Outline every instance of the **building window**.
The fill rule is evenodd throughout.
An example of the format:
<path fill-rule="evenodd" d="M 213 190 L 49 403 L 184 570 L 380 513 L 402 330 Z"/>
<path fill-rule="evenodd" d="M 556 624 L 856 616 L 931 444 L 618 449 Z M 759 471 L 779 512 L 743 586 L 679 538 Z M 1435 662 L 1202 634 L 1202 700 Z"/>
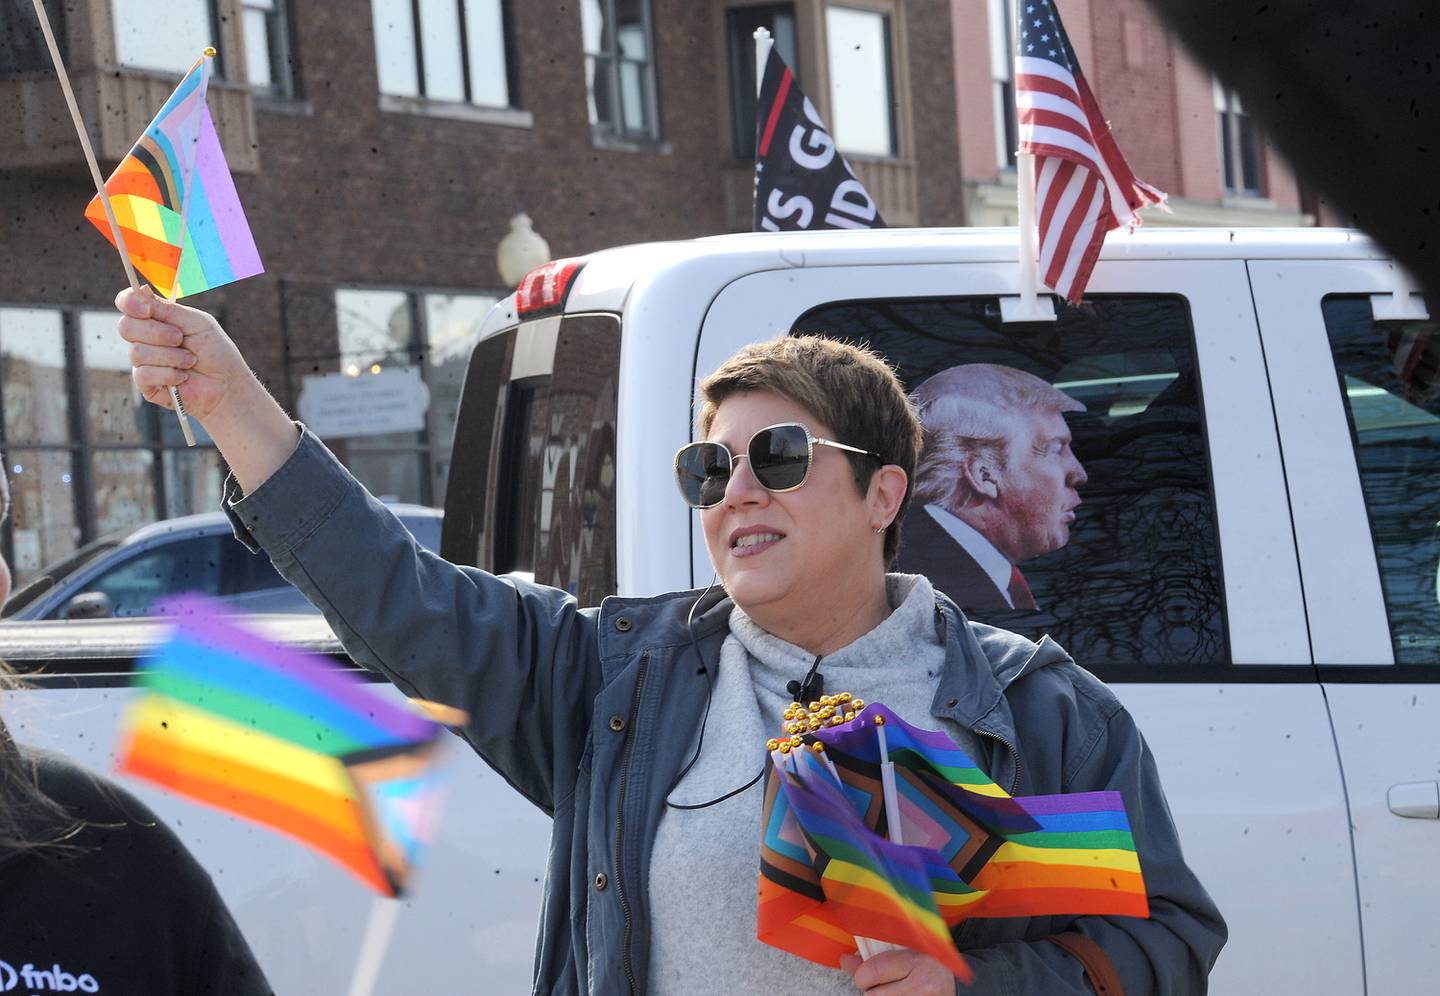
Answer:
<path fill-rule="evenodd" d="M 431 293 L 391 289 L 342 289 L 335 291 L 339 337 L 337 370 L 351 377 L 362 378 L 390 370 L 413 370 L 428 389 L 429 400 L 420 428 L 391 432 L 382 431 L 345 436 L 348 467 L 373 493 L 389 499 L 442 507 L 458 405 L 464 373 L 482 321 L 499 295 Z"/>
<path fill-rule="evenodd" d="M 154 520 L 218 509 L 221 481 L 219 457 L 200 424 L 191 421 L 201 446 L 187 448 L 174 414 L 139 399 L 131 383 L 127 344 L 116 334 L 114 312 L 21 307 L 0 309 L 0 427 L 3 432 L 5 464 L 14 495 L 14 510 L 3 530 L 6 553 L 21 584 L 32 573 L 73 553 L 79 546 L 106 533 L 129 531 Z"/>
<path fill-rule="evenodd" d="M 1224 188 L 1227 195 L 1261 196 L 1260 143 L 1254 123 L 1244 110 L 1238 93 L 1223 88 L 1218 80 L 1211 80 L 1219 126 Z"/>
<path fill-rule="evenodd" d="M 989 0 L 989 28 L 995 130 L 998 166 L 1001 170 L 1015 168 L 1018 137 L 1014 82 L 1014 31 L 1015 19 L 1014 0 Z"/>
<path fill-rule="evenodd" d="M 382 94 L 493 107 L 513 107 L 514 97 L 508 49 L 508 4 L 501 0 L 372 0 L 379 88 Z"/>
<path fill-rule="evenodd" d="M 289 34 L 285 0 L 243 0 L 243 21 L 247 71 L 247 81 L 253 90 L 266 95 L 282 98 L 291 97 L 294 92 L 294 81 L 289 48 Z"/>
<path fill-rule="evenodd" d="M 877 11 L 831 6 L 826 8 L 826 21 L 831 103 L 831 128 L 837 147 L 845 152 L 888 157 L 896 154 L 893 89 L 889 48 L 889 17 Z"/>
<path fill-rule="evenodd" d="M 795 9 L 793 3 L 733 8 L 727 11 L 728 60 L 730 68 L 733 145 L 737 160 L 754 159 L 756 138 L 757 70 L 755 51 L 754 30 L 763 27 L 770 32 L 776 51 L 794 73 L 797 69 L 797 42 Z"/>
<path fill-rule="evenodd" d="M 622 138 L 652 140 L 659 137 L 653 56 L 653 37 L 649 0 L 582 0 L 581 12 L 590 123 L 596 132 Z"/>
<path fill-rule="evenodd" d="M 172 0 L 164 5 L 163 29 L 157 25 L 157 13 L 153 0 L 112 0 L 116 61 L 121 66 L 183 75 L 191 68 L 207 46 L 219 48 L 213 0 Z M 216 75 L 223 75 L 216 65 Z"/>
<path fill-rule="evenodd" d="M 44 38 L 38 27 L 35 12 L 30 4 L 9 3 L 0 5 L 0 76 L 36 72 L 53 72 L 53 67 Z M 63 61 L 68 65 L 68 47 L 66 41 L 64 0 L 43 0 L 43 5 Z"/>

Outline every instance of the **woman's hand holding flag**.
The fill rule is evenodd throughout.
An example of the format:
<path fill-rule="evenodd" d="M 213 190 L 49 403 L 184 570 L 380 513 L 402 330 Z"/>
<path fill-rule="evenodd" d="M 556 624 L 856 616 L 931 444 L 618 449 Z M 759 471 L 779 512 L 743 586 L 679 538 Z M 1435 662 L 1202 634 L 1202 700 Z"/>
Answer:
<path fill-rule="evenodd" d="M 862 960 L 857 954 L 845 955 L 841 961 L 841 968 L 850 974 L 860 991 L 873 996 L 954 996 L 956 989 L 955 975 L 935 958 L 909 950 L 900 949 L 880 953 L 871 958 Z"/>
<path fill-rule="evenodd" d="M 212 316 L 203 311 L 161 299 L 147 288 L 122 290 L 114 300 L 121 314 L 118 326 L 121 337 L 129 342 L 133 381 L 147 401 L 172 408 L 169 388 L 176 385 L 187 412 L 202 423 L 213 439 L 246 493 L 261 485 L 293 451 L 299 437 L 294 424 L 257 379 L 232 340 Z"/>

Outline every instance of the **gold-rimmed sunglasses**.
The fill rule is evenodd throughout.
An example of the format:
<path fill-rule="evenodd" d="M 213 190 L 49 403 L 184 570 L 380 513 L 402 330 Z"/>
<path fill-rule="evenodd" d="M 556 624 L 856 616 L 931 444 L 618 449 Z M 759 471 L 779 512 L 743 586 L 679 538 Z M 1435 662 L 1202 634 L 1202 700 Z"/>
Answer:
<path fill-rule="evenodd" d="M 762 487 L 773 493 L 783 493 L 796 490 L 805 483 L 811 466 L 815 445 L 822 445 L 883 460 L 879 454 L 830 440 L 814 437 L 802 422 L 786 422 L 762 428 L 751 437 L 743 454 L 735 455 L 723 443 L 695 442 L 682 447 L 676 454 L 674 462 L 676 482 L 684 500 L 691 508 L 702 509 L 714 507 L 722 502 L 736 461 L 743 458 L 748 460 L 753 474 Z"/>

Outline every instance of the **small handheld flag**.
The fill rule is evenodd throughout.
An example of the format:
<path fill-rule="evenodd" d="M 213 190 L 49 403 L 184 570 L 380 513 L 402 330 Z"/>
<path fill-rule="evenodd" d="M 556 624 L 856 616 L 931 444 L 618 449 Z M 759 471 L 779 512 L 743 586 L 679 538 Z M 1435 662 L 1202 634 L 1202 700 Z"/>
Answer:
<path fill-rule="evenodd" d="M 1136 227 L 1140 222 L 1138 210 L 1145 205 L 1163 205 L 1167 195 L 1137 178 L 1121 153 L 1076 58 L 1052 0 L 1016 0 L 1015 94 L 1019 132 L 1019 155 L 1035 157 L 1034 188 L 1019 190 L 1022 201 L 1028 198 L 1038 211 L 1039 273 L 1045 284 L 1073 304 L 1080 302 L 1107 232 L 1122 226 Z M 1022 266 L 1034 265 L 1033 259 L 1022 261 Z"/>
<path fill-rule="evenodd" d="M 162 296 L 174 300 L 261 273 L 263 268 L 206 103 L 213 50 L 208 50 L 183 79 L 105 184 L 124 242 L 124 249 L 136 268 Z M 117 244 L 98 192 L 86 207 L 85 215 L 112 244 Z"/>
<path fill-rule="evenodd" d="M 762 54 L 756 122 L 756 156 L 754 202 L 754 231 L 768 231 L 851 228 L 870 229 L 887 227 L 873 200 L 839 151 L 816 109 L 794 81 L 794 75 L 769 40 L 764 28 L 756 31 L 757 49 Z"/>
<path fill-rule="evenodd" d="M 1024 797 L 1010 797 L 944 734 L 910 726 L 883 705 L 865 703 L 844 693 L 819 698 L 813 710 L 794 703 L 785 715 L 785 738 L 772 741 L 761 831 L 757 935 L 761 941 L 821 964 L 836 965 L 844 954 L 880 941 L 932 955 L 964 981 L 972 975 L 951 940 L 951 931 L 967 918 L 1060 915 L 1149 916 L 1148 900 L 1123 801 L 1115 791 Z"/>
<path fill-rule="evenodd" d="M 270 642 L 237 624 L 204 599 L 190 596 L 169 602 L 165 613 L 176 618 L 174 633 L 149 656 L 136 683 L 146 690 L 127 713 L 118 768 L 189 798 L 255 821 L 293 837 L 337 862 L 383 896 L 398 897 L 406 888 L 420 852 L 433 833 L 440 798 L 436 762 L 443 726 L 379 695 L 361 680 L 324 662 Z"/>

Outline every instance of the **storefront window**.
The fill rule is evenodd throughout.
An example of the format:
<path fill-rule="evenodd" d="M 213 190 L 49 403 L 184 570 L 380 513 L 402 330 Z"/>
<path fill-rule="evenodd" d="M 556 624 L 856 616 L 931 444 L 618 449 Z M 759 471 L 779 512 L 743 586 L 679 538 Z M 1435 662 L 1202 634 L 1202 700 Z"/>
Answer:
<path fill-rule="evenodd" d="M 30 573 L 73 553 L 82 541 L 76 518 L 72 456 L 68 450 L 50 449 L 31 449 L 10 452 L 5 469 L 12 489 L 12 508 L 7 526 L 10 537 L 9 563 L 18 585 Z"/>
<path fill-rule="evenodd" d="M 114 317 L 97 313 L 81 314 L 79 322 L 80 370 L 83 377 L 89 441 L 100 443 L 138 443 L 146 440 L 145 424 L 149 413 L 132 382 L 128 343 L 118 336 Z"/>
<path fill-rule="evenodd" d="M 386 431 L 381 419 L 372 430 L 345 432 L 347 467 L 376 495 L 395 500 L 442 506 L 459 397 L 465 369 L 483 317 L 498 298 L 494 295 L 428 293 L 382 289 L 340 289 L 336 294 L 340 373 L 357 379 L 381 374 L 414 371 L 430 397 L 417 430 Z"/>
<path fill-rule="evenodd" d="M 39 309 L 0 309 L 0 367 L 3 371 L 3 398 L 5 422 L 5 441 L 7 445 L 65 442 L 67 437 L 69 395 L 65 382 L 66 365 L 62 317 L 59 312 Z"/>
<path fill-rule="evenodd" d="M 217 510 L 221 507 L 220 502 L 222 479 L 218 450 L 198 446 L 193 449 L 166 449 L 161 451 L 162 456 L 165 506 L 167 515 L 173 517 Z M 169 421 L 174 421 L 174 416 L 168 416 Z"/>
<path fill-rule="evenodd" d="M 90 479 L 93 491 L 96 534 L 103 535 L 110 532 L 130 530 L 154 520 L 157 505 L 154 475 L 154 455 L 150 450 L 124 449 L 97 449 L 90 456 Z"/>
<path fill-rule="evenodd" d="M 218 454 L 200 425 L 192 420 L 199 446 L 187 448 L 174 414 L 142 401 L 131 382 L 128 346 L 116 333 L 114 312 L 68 310 L 61 308 L 0 308 L 0 395 L 6 468 L 14 497 L 11 519 L 0 525 L 0 536 L 19 585 L 31 574 L 70 555 L 84 543 L 110 532 L 126 532 L 161 519 L 218 508 L 221 478 Z"/>

